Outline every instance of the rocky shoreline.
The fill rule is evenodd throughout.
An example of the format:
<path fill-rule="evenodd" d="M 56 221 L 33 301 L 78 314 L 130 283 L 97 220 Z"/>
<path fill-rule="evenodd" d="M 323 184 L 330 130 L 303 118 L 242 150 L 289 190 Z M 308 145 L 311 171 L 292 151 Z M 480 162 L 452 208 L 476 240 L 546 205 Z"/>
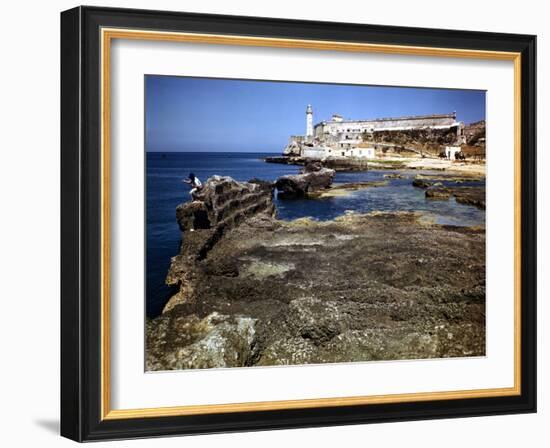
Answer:
<path fill-rule="evenodd" d="M 348 157 L 344 158 L 329 158 L 322 160 L 311 159 L 299 156 L 272 156 L 261 159 L 267 163 L 273 163 L 304 166 L 310 163 L 320 163 L 323 167 L 335 170 L 337 172 L 346 172 L 376 170 L 426 170 L 446 172 L 460 174 L 471 177 L 485 178 L 485 164 L 481 161 L 453 161 L 445 159 L 435 158 L 392 158 L 369 160 Z"/>
<path fill-rule="evenodd" d="M 159 317 L 146 321 L 146 370 L 159 370 L 255 366 L 472 356 L 483 356 L 485 352 L 485 232 L 484 228 L 445 226 L 427 222 L 417 213 L 389 213 L 349 214 L 324 222 L 307 219 L 288 221 L 277 220 L 272 194 L 278 185 L 260 181 L 236 182 L 230 178 L 209 178 L 197 201 L 178 205 L 177 219 L 184 236 L 179 254 L 173 258 L 166 282 L 179 290 L 170 300 Z M 304 168 L 294 184 L 304 186 L 308 197 L 321 197 L 325 194 L 343 194 L 358 188 L 372 188 L 378 185 L 333 184 L 327 167 Z M 457 187 L 451 191 L 457 200 L 476 202 L 475 191 Z M 439 187 L 431 184 L 426 191 Z"/>
<path fill-rule="evenodd" d="M 483 210 L 486 210 L 486 200 L 485 187 L 460 186 L 456 184 L 471 180 L 471 178 L 449 177 L 451 176 L 441 177 L 424 176 L 420 175 L 415 177 L 412 183 L 414 187 L 425 189 L 425 195 L 427 199 L 443 200 L 447 200 L 454 197 L 457 202 L 467 205 L 471 205 Z M 442 181 L 450 181 L 455 185 L 443 185 Z"/>
<path fill-rule="evenodd" d="M 320 163 L 323 167 L 337 171 L 364 171 L 370 168 L 367 160 L 344 158 L 333 158 L 320 161 L 299 156 L 272 156 L 263 158 L 266 163 L 274 163 L 292 165 L 306 165 L 310 163 Z"/>

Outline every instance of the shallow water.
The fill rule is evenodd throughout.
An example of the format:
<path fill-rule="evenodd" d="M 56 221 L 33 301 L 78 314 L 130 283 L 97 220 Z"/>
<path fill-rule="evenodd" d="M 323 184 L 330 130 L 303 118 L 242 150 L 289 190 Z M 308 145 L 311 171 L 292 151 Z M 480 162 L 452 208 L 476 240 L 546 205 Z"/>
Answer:
<path fill-rule="evenodd" d="M 175 217 L 175 210 L 178 204 L 189 199 L 189 187 L 180 181 L 192 171 L 203 183 L 212 175 L 230 176 L 239 181 L 247 181 L 254 177 L 272 181 L 282 175 L 298 173 L 300 167 L 289 165 L 264 163 L 260 158 L 273 154 L 251 153 L 147 153 L 146 178 L 146 215 L 146 308 L 148 316 L 153 317 L 159 314 L 167 300 L 174 293 L 164 283 L 170 260 L 179 251 L 180 233 Z M 318 220 L 329 220 L 348 212 L 366 213 L 373 211 L 420 211 L 436 223 L 464 226 L 485 225 L 485 212 L 474 207 L 456 203 L 453 197 L 447 201 L 427 200 L 424 195 L 425 190 L 413 187 L 411 183 L 414 176 L 418 174 L 441 176 L 441 172 L 417 171 L 398 171 L 407 178 L 401 179 L 385 179 L 384 175 L 397 171 L 379 171 L 336 173 L 335 183 L 387 180 L 387 185 L 355 191 L 345 196 L 321 199 L 285 200 L 275 199 L 279 219 L 289 220 L 304 217 L 311 217 Z M 475 186 L 484 185 L 483 181 L 463 182 L 462 186 Z"/>
<path fill-rule="evenodd" d="M 293 201 L 276 200 L 280 219 L 292 219 L 309 216 L 319 220 L 329 220 L 348 212 L 367 213 L 373 211 L 417 211 L 425 214 L 436 223 L 462 226 L 485 225 L 485 212 L 474 207 L 457 203 L 453 197 L 448 200 L 430 200 L 425 198 L 425 190 L 412 186 L 412 180 L 417 174 L 441 176 L 441 172 L 433 172 L 412 170 L 398 172 L 406 177 L 402 179 L 384 179 L 385 174 L 396 173 L 396 171 L 373 171 L 354 173 L 336 173 L 335 182 L 381 181 L 387 181 L 387 185 L 378 187 L 372 187 L 351 192 L 349 195 L 331 198 Z M 460 186 L 478 186 L 485 185 L 483 181 L 462 182 Z M 442 181 L 443 185 L 455 185 L 451 182 Z"/>

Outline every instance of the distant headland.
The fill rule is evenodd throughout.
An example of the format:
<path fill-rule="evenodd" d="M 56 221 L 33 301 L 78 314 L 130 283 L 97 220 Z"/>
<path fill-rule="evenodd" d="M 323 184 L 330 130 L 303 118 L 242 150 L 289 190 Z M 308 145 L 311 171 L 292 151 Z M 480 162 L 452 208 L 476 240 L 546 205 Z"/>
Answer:
<path fill-rule="evenodd" d="M 468 165 L 478 165 L 478 171 L 484 171 L 485 153 L 485 120 L 467 125 L 457 119 L 456 112 L 441 114 L 421 115 L 367 119 L 347 119 L 338 114 L 333 114 L 330 120 L 319 122 L 313 126 L 313 107 L 307 104 L 305 135 L 291 135 L 280 157 L 266 157 L 267 162 L 278 163 L 301 164 L 314 160 L 322 162 L 325 166 L 339 170 L 361 170 L 369 168 L 387 168 L 389 164 L 398 168 L 415 168 L 419 159 L 424 159 L 424 168 L 455 169 L 463 171 L 456 162 Z"/>

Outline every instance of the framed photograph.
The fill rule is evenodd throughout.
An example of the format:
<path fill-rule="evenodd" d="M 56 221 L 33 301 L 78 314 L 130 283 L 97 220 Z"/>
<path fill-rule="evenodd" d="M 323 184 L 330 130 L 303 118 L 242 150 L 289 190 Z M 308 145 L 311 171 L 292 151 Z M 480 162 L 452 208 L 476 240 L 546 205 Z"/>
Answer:
<path fill-rule="evenodd" d="M 78 441 L 536 412 L 536 123 L 535 36 L 88 7 L 79 7 L 61 13 L 62 324 L 61 335 L 61 434 Z"/>

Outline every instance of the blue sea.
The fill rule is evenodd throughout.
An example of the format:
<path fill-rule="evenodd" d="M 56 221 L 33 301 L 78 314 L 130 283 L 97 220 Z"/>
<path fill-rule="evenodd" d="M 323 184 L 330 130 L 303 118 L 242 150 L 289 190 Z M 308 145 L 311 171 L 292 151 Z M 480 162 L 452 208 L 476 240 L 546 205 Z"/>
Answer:
<path fill-rule="evenodd" d="M 192 171 L 203 183 L 212 175 L 230 176 L 236 180 L 243 181 L 258 178 L 272 181 L 285 174 L 297 174 L 300 167 L 289 165 L 265 163 L 261 158 L 275 154 L 259 153 L 224 153 L 220 152 L 202 153 L 168 153 L 148 152 L 146 160 L 146 300 L 146 310 L 149 317 L 157 316 L 174 291 L 167 287 L 164 282 L 170 263 L 170 258 L 178 254 L 181 235 L 175 217 L 175 209 L 179 203 L 190 200 L 189 186 L 181 182 Z M 290 220 L 302 217 L 311 217 L 318 220 L 329 220 L 351 211 L 362 213 L 373 211 L 421 211 L 440 224 L 465 225 L 485 225 L 485 211 L 455 202 L 453 198 L 447 201 L 425 200 L 424 190 L 413 187 L 411 178 L 418 174 L 442 174 L 416 170 L 408 173 L 400 171 L 407 179 L 389 179 L 386 186 L 365 189 L 354 192 L 350 196 L 313 200 L 275 200 L 279 219 Z M 383 175 L 396 171 L 368 171 L 364 172 L 337 172 L 335 183 L 386 180 Z M 467 186 L 484 185 L 479 181 L 462 183 Z"/>

